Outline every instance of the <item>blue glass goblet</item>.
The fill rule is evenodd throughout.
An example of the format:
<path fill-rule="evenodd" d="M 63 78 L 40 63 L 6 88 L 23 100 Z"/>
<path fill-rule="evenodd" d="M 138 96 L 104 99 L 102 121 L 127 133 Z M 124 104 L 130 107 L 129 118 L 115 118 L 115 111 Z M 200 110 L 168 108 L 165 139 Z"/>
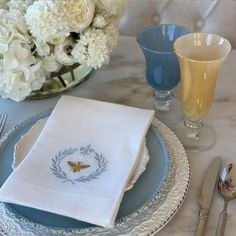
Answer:
<path fill-rule="evenodd" d="M 173 44 L 177 38 L 190 32 L 189 29 L 183 27 L 170 24 L 161 24 L 159 25 L 155 25 L 147 28 L 137 35 L 137 41 L 144 54 L 146 62 L 146 78 L 149 84 L 155 89 L 153 95 L 155 100 L 156 110 L 156 117 L 165 123 L 170 124 L 180 122 L 183 118 L 183 114 L 181 108 L 180 102 L 174 99 L 173 90 L 178 84 L 180 80 L 180 73 L 179 64 L 176 56 L 173 49 Z"/>

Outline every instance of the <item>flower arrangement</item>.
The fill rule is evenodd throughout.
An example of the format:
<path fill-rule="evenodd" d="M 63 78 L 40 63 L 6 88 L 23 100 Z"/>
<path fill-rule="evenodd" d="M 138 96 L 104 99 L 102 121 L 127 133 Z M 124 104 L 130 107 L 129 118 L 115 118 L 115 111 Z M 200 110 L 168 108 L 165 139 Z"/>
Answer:
<path fill-rule="evenodd" d="M 96 69 L 109 62 L 109 55 L 117 42 L 118 32 L 118 23 L 126 8 L 127 0 L 0 0 L 0 96 L 4 98 L 9 98 L 18 101 L 24 100 L 32 91 L 39 90 L 42 86 L 46 79 L 50 79 L 50 73 L 59 71 L 64 66 L 69 66 L 77 63 L 90 66 Z"/>

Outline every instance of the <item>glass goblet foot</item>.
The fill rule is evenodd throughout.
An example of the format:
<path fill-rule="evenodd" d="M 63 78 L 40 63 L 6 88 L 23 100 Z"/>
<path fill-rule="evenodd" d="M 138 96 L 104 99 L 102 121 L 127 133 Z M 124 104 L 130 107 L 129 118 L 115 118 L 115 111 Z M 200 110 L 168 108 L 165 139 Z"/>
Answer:
<path fill-rule="evenodd" d="M 185 120 L 183 124 L 179 127 L 177 127 L 173 128 L 173 130 L 183 144 L 186 150 L 192 151 L 194 152 L 207 150 L 211 148 L 214 144 L 216 139 L 216 135 L 213 129 L 207 126 L 205 126 L 202 120 L 194 122 L 187 120 Z"/>

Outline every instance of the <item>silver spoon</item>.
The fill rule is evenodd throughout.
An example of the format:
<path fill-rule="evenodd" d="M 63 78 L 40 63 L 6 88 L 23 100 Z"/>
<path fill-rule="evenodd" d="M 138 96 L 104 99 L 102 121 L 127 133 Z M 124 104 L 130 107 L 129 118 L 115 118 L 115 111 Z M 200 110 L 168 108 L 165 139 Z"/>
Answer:
<path fill-rule="evenodd" d="M 217 227 L 216 236 L 223 236 L 225 232 L 226 224 L 228 216 L 227 212 L 228 202 L 231 200 L 236 198 L 236 163 L 230 163 L 222 170 L 218 183 L 218 189 L 221 195 L 223 196 L 224 200 L 224 206 L 223 210 L 220 214 L 218 223 Z"/>

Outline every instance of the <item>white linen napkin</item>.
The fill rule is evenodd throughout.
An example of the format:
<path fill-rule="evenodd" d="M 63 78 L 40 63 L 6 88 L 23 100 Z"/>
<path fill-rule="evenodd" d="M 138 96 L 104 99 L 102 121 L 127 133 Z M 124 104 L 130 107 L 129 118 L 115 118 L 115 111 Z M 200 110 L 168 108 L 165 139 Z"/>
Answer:
<path fill-rule="evenodd" d="M 102 226 L 113 226 L 127 183 L 130 178 L 137 163 L 145 136 L 153 117 L 154 111 L 140 109 L 121 105 L 67 96 L 63 96 L 59 101 L 48 120 L 38 139 L 24 160 L 9 177 L 0 190 L 0 201 L 9 202 L 47 211 Z"/>

